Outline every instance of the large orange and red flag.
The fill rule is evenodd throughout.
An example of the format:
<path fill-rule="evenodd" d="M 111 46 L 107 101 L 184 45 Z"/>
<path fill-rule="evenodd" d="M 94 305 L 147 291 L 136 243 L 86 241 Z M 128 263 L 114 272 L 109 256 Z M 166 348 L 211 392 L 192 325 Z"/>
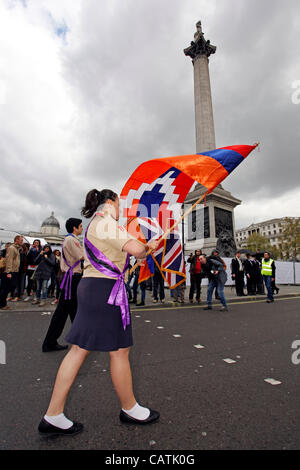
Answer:
<path fill-rule="evenodd" d="M 175 156 L 149 160 L 141 164 L 133 173 L 126 183 L 120 195 L 123 208 L 123 215 L 127 220 L 126 226 L 127 230 L 145 243 L 152 239 L 160 239 L 165 231 L 173 225 L 179 216 L 181 207 L 187 195 L 195 181 L 204 186 L 208 194 L 229 175 L 259 144 L 253 145 L 237 145 L 216 149 L 198 154 Z M 151 256 L 172 289 L 186 280 L 181 242 L 178 229 L 172 231 L 167 239 L 162 241 L 157 250 Z M 144 279 L 153 274 L 148 264 L 141 270 L 140 280 Z"/>

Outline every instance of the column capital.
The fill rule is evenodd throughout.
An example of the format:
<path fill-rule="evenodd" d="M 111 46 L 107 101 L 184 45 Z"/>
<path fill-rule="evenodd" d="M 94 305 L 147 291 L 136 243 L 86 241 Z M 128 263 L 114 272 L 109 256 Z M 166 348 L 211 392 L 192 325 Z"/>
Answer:
<path fill-rule="evenodd" d="M 200 20 L 196 25 L 196 29 L 197 29 L 194 35 L 194 41 L 192 41 L 190 46 L 188 48 L 184 49 L 184 55 L 189 56 L 194 60 L 197 56 L 204 55 L 208 57 L 216 52 L 216 46 L 211 45 L 209 40 L 205 40 L 204 35 L 202 29 L 201 22 Z"/>

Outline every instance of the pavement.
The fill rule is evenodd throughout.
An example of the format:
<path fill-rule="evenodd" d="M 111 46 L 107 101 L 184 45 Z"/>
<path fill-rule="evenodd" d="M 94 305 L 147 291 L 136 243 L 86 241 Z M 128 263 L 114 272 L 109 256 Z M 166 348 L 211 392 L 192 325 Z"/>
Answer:
<path fill-rule="evenodd" d="M 108 353 L 92 352 L 82 367 L 69 395 L 65 412 L 69 418 L 84 423 L 84 432 L 71 438 L 43 439 L 38 435 L 37 426 L 48 405 L 56 373 L 66 351 L 42 353 L 41 346 L 55 306 L 38 307 L 24 302 L 15 303 L 12 310 L 0 311 L 0 339 L 6 347 L 5 365 L 0 363 L 0 413 L 1 419 L 0 450 L 58 450 L 62 449 L 95 450 L 176 450 L 300 449 L 300 363 L 300 286 L 280 286 L 280 291 L 273 304 L 267 304 L 263 296 L 236 298 L 234 292 L 226 291 L 229 312 L 220 312 L 216 302 L 212 311 L 204 311 L 205 303 L 198 305 L 153 304 L 147 290 L 148 305 L 131 309 L 134 340 L 131 357 L 135 395 L 140 404 L 159 410 L 161 414 L 159 422 L 145 427 L 124 425 L 118 420 L 120 407 L 110 379 Z M 61 343 L 70 326 L 69 320 L 61 339 Z"/>

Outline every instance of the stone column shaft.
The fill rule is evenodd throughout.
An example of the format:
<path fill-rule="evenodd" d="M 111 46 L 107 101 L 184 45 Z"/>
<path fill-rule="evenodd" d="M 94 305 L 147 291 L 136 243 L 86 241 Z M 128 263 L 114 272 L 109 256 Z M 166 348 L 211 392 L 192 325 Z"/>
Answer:
<path fill-rule="evenodd" d="M 211 91 L 209 70 L 208 63 L 208 57 L 205 55 L 199 55 L 193 60 L 194 70 L 194 86 L 195 108 L 196 145 L 196 152 L 212 150 L 216 148 L 214 124 Z"/>

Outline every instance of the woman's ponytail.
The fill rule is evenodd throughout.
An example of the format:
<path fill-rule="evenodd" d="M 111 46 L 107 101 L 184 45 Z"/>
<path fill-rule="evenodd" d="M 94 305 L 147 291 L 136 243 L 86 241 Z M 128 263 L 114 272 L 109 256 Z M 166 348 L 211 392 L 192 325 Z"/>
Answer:
<path fill-rule="evenodd" d="M 117 197 L 117 194 L 112 191 L 108 189 L 105 189 L 101 191 L 96 190 L 98 189 L 93 189 L 87 193 L 84 207 L 82 207 L 81 213 L 84 217 L 89 218 L 93 216 L 99 206 L 103 204 L 109 199 L 113 201 L 115 201 Z"/>

